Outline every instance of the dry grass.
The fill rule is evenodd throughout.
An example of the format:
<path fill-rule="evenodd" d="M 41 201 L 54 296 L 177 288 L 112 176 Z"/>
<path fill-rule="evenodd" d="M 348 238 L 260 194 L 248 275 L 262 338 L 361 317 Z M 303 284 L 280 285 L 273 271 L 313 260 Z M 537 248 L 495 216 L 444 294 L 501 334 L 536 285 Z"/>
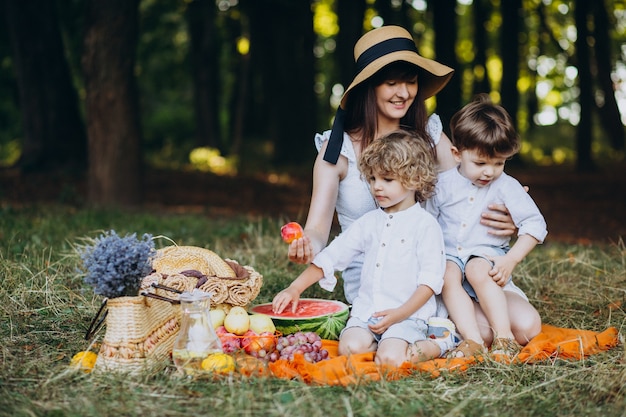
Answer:
<path fill-rule="evenodd" d="M 135 415 L 179 416 L 199 415 L 246 416 L 458 416 L 622 416 L 626 415 L 626 353 L 623 343 L 610 351 L 575 362 L 556 360 L 534 365 L 510 366 L 488 361 L 465 372 L 434 378 L 420 374 L 400 381 L 365 383 L 343 388 L 310 386 L 297 381 L 233 377 L 217 381 L 192 381 L 173 376 L 171 369 L 130 376 L 111 374 L 85 374 L 67 369 L 71 355 L 88 347 L 83 335 L 101 301 L 84 285 L 76 272 L 77 262 L 71 246 L 82 238 L 112 228 L 121 233 L 148 233 L 167 236 L 182 244 L 205 246 L 224 256 L 252 265 L 264 275 L 265 283 L 257 301 L 266 302 L 303 268 L 286 261 L 285 248 L 277 232 L 283 219 L 251 218 L 216 219 L 197 215 L 160 216 L 140 213 L 76 211 L 61 207 L 14 209 L 5 207 L 0 214 L 0 340 L 0 416 L 104 416 Z M 626 248 L 622 241 L 608 246 L 586 246 L 549 243 L 536 249 L 516 273 L 516 279 L 548 324 L 599 331 L 613 325 L 624 335 L 626 323 Z M 316 288 L 304 295 L 312 297 L 342 297 Z"/>

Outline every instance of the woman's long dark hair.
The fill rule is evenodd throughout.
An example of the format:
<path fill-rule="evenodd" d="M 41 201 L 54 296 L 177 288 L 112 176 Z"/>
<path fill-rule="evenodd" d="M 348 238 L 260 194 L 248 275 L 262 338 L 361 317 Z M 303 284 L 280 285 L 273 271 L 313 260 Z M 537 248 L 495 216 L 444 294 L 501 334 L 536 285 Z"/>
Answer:
<path fill-rule="evenodd" d="M 384 67 L 367 80 L 351 90 L 346 100 L 346 116 L 344 128 L 348 134 L 358 134 L 362 140 L 361 149 L 365 149 L 376 137 L 377 125 L 377 110 L 375 88 L 388 80 L 394 80 L 407 81 L 413 79 L 417 73 L 418 79 L 418 92 L 412 104 L 405 115 L 400 121 L 400 128 L 417 132 L 420 137 L 429 137 L 426 128 L 428 116 L 423 97 L 419 88 L 420 75 L 421 69 L 415 65 L 400 60 Z"/>

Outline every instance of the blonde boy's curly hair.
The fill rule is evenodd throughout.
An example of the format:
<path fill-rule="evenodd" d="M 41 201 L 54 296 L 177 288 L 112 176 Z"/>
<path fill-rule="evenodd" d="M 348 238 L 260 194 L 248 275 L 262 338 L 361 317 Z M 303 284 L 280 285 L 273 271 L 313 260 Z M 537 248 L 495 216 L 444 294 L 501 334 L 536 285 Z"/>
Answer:
<path fill-rule="evenodd" d="M 421 137 L 416 133 L 403 130 L 397 130 L 375 140 L 362 152 L 359 162 L 359 168 L 364 179 L 368 180 L 376 173 L 381 176 L 395 178 L 406 188 L 416 190 L 416 201 L 422 202 L 431 197 L 434 193 L 437 176 L 433 143 L 429 137 Z"/>

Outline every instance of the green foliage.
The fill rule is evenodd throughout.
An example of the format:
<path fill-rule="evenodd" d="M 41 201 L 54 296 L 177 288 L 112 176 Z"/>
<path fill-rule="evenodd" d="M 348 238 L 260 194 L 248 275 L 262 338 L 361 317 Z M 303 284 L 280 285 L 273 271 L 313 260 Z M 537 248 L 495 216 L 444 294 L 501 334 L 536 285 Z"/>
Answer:
<path fill-rule="evenodd" d="M 136 72 L 140 94 L 144 157 L 152 166 L 176 168 L 187 167 L 189 154 L 198 144 L 194 143 L 195 127 L 191 70 L 189 55 L 190 42 L 185 12 L 190 2 L 145 1 L 140 2 L 140 30 L 137 48 Z M 574 135 L 552 136 L 551 132 L 560 124 L 533 121 L 534 112 L 550 120 L 569 120 L 570 129 L 574 129 L 578 119 L 576 75 L 573 45 L 575 29 L 572 1 L 523 1 L 524 18 L 519 47 L 521 63 L 518 86 L 521 95 L 520 108 L 520 132 L 527 135 L 531 152 L 524 159 L 528 164 L 571 164 L 576 152 Z M 240 54 L 233 45 L 247 37 L 245 20 L 255 17 L 246 16 L 246 8 L 237 2 L 216 2 L 216 17 L 212 23 L 219 48 L 219 90 L 216 94 L 219 108 L 218 140 L 214 145 L 226 156 L 231 144 L 232 126 L 231 114 L 237 83 L 237 70 L 241 67 Z M 498 95 L 502 74 L 499 46 L 502 19 L 500 6 L 493 2 L 482 2 L 487 14 L 485 28 L 487 36 L 486 67 L 476 62 L 473 14 L 475 5 L 467 1 L 459 1 L 456 8 L 458 29 L 457 56 L 460 64 L 456 72 L 461 79 L 464 101 L 471 97 L 473 84 L 480 78 L 489 77 L 493 95 Z M 335 12 L 336 0 L 317 0 L 312 3 L 317 40 L 315 47 L 316 67 L 315 86 L 318 102 L 316 126 L 320 132 L 330 126 L 334 110 L 330 103 L 331 90 L 338 78 L 334 54 L 339 27 Z M 9 166 L 17 160 L 21 151 L 23 134 L 13 58 L 6 29 L 3 25 L 0 29 L 0 166 Z M 83 0 L 59 1 L 58 18 L 66 48 L 66 55 L 79 96 L 84 97 L 80 60 L 83 38 Z M 621 47 L 626 39 L 626 18 L 623 1 L 605 1 L 610 20 L 615 86 L 624 85 L 624 65 Z M 435 56 L 431 13 L 425 9 L 426 2 L 410 2 L 406 17 L 418 41 L 421 53 L 430 57 Z M 623 153 L 614 154 L 600 129 L 596 127 L 593 158 L 601 163 L 624 159 Z M 263 123 L 247 122 L 243 150 L 259 141 L 271 148 L 271 140 Z M 364 26 L 367 30 L 380 23 L 375 1 L 368 1 Z M 253 108 L 259 104 L 255 92 L 250 91 L 249 96 L 255 98 L 248 106 Z M 239 156 L 240 166 L 250 166 L 242 151 Z M 552 144 L 546 145 L 543 137 L 549 137 Z M 253 48 L 255 39 L 249 39 Z"/>
<path fill-rule="evenodd" d="M 185 214 L 82 210 L 64 207 L 16 208 L 5 205 L 0 213 L 0 306 L 1 365 L 0 370 L 0 416 L 99 416 L 140 415 L 178 416 L 201 415 L 242 416 L 403 416 L 459 415 L 470 416 L 623 416 L 626 403 L 626 353 L 624 346 L 575 362 L 556 359 L 533 365 L 512 366 L 486 361 L 466 371 L 444 375 L 435 379 L 423 373 L 395 382 L 362 383 L 346 387 L 309 386 L 297 381 L 232 377 L 214 381 L 197 381 L 175 377 L 173 368 L 132 376 L 102 373 L 85 374 L 67 369 L 71 356 L 89 346 L 83 336 L 101 301 L 76 272 L 80 262 L 72 247 L 83 238 L 97 236 L 101 230 L 115 229 L 122 235 L 135 232 L 153 234 L 157 248 L 172 244 L 166 237 L 184 245 L 208 247 L 220 255 L 252 266 L 265 277 L 257 302 L 270 302 L 274 294 L 294 279 L 304 266 L 289 263 L 279 231 L 282 219 L 236 217 L 222 218 Z M 599 331 L 613 325 L 624 335 L 626 324 L 624 289 L 626 285 L 626 247 L 622 241 L 605 247 L 547 243 L 537 248 L 518 268 L 516 282 L 525 290 L 547 324 Z M 308 297 L 342 299 L 341 293 L 328 293 L 316 287 L 303 294 Z"/>

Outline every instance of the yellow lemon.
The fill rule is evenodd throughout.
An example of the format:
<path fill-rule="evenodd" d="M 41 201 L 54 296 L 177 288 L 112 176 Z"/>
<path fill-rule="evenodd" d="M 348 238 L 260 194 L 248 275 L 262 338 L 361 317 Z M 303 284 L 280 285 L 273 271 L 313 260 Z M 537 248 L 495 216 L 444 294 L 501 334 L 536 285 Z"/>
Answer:
<path fill-rule="evenodd" d="M 232 356 L 224 353 L 216 353 L 210 355 L 202 361 L 201 366 L 203 370 L 219 374 L 227 374 L 231 373 L 235 371 L 235 362 Z"/>
<path fill-rule="evenodd" d="M 96 353 L 89 351 L 82 351 L 75 354 L 72 358 L 70 363 L 70 367 L 74 367 L 80 369 L 84 372 L 89 373 L 94 368 L 97 357 Z"/>

